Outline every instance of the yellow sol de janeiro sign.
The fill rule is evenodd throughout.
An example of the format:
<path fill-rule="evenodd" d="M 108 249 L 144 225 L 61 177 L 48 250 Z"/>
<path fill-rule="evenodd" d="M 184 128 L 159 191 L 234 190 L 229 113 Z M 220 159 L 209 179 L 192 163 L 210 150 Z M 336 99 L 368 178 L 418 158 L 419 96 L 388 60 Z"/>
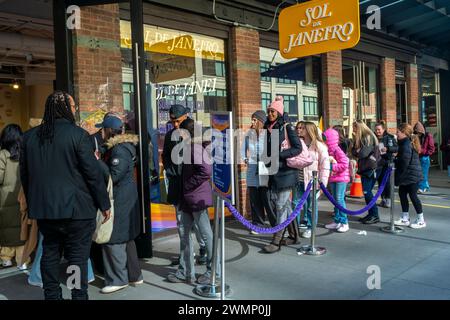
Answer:
<path fill-rule="evenodd" d="M 280 52 L 283 57 L 288 59 L 302 57 L 337 50 L 341 50 L 353 47 L 359 42 L 360 36 L 360 27 L 359 4 L 358 0 L 315 0 L 291 6 L 284 9 L 280 12 L 279 19 L 279 38 Z"/>

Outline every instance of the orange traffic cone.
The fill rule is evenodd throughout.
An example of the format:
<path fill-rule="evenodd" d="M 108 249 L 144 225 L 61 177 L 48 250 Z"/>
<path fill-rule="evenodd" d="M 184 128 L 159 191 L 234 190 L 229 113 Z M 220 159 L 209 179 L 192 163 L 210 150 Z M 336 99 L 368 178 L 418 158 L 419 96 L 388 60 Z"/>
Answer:
<path fill-rule="evenodd" d="M 350 193 L 348 195 L 349 197 L 356 198 L 363 198 L 364 196 L 361 180 L 361 176 L 357 174 L 355 174 L 355 177 L 350 189 Z"/>

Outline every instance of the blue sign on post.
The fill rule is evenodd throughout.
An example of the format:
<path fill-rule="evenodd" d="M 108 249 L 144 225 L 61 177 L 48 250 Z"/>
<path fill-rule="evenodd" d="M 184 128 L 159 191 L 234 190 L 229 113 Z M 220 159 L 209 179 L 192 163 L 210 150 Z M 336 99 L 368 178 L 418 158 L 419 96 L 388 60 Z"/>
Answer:
<path fill-rule="evenodd" d="M 211 112 L 211 126 L 213 130 L 212 138 L 213 148 L 212 156 L 213 160 L 213 190 L 216 195 L 233 204 L 235 203 L 234 190 L 234 151 L 232 127 L 232 112 Z"/>

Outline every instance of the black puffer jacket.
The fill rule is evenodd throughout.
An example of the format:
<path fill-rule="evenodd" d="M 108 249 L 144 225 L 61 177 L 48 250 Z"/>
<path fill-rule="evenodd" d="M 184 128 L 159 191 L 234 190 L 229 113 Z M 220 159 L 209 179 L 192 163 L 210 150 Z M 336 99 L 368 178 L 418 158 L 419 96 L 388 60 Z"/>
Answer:
<path fill-rule="evenodd" d="M 395 162 L 396 169 L 395 172 L 395 185 L 397 186 L 413 184 L 417 183 L 422 180 L 423 176 L 419 158 L 419 154 L 415 151 L 409 138 L 405 138 L 398 141 L 398 153 Z"/>
<path fill-rule="evenodd" d="M 361 175 L 369 178 L 373 176 L 378 166 L 377 163 L 375 153 L 375 148 L 378 148 L 376 142 L 370 137 L 366 137 L 362 145 L 364 145 L 358 150 L 352 148 L 352 155 L 357 159 L 358 165 L 358 169 L 357 173 Z"/>
<path fill-rule="evenodd" d="M 302 152 L 302 146 L 300 140 L 291 124 L 287 124 L 286 129 L 291 147 L 289 149 L 281 151 L 281 145 L 285 138 L 285 133 L 284 126 L 286 122 L 284 121 L 283 117 L 278 117 L 275 124 L 272 129 L 272 132 L 279 131 L 279 140 L 277 144 L 279 155 L 279 168 L 276 174 L 270 175 L 269 182 L 269 186 L 271 190 L 276 191 L 287 188 L 290 188 L 296 185 L 298 178 L 298 170 L 287 166 L 286 159 L 296 156 Z M 267 131 L 266 155 L 271 157 L 271 145 L 272 133 Z M 268 129 L 271 124 L 268 120 L 264 125 L 264 129 Z M 266 166 L 270 167 L 271 163 Z"/>

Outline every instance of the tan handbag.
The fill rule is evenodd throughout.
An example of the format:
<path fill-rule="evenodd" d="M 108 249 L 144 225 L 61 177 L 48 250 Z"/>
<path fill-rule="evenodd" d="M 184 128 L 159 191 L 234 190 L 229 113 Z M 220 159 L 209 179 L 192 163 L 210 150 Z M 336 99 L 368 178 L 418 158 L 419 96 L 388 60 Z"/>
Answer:
<path fill-rule="evenodd" d="M 107 189 L 110 201 L 111 207 L 110 212 L 111 212 L 109 220 L 103 224 L 104 217 L 101 210 L 98 210 L 97 214 L 96 223 L 96 227 L 95 231 L 93 235 L 93 241 L 99 244 L 103 244 L 108 243 L 111 237 L 113 229 L 114 215 L 114 210 L 113 187 L 113 183 L 110 175 L 108 182 Z"/>

